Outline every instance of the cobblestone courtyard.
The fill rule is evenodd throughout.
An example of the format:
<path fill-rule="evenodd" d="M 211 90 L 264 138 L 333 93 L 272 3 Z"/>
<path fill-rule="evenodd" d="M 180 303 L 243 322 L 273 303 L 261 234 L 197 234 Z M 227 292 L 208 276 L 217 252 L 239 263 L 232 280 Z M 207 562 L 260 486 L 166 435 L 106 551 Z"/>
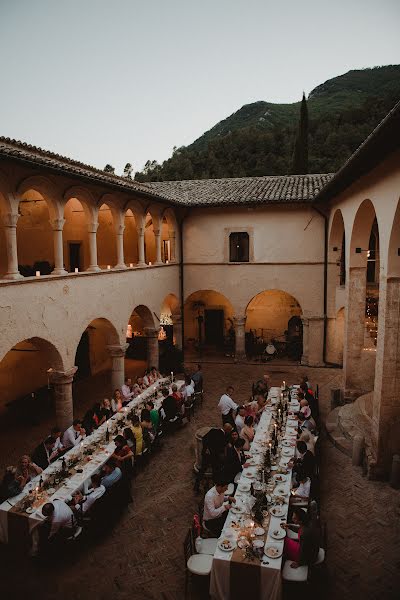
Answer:
<path fill-rule="evenodd" d="M 216 407 L 218 398 L 229 381 L 235 386 L 235 400 L 248 401 L 252 381 L 266 371 L 272 375 L 272 384 L 279 385 L 283 379 L 294 383 L 305 370 L 298 367 L 219 364 L 205 364 L 204 368 L 205 382 L 205 401 L 192 422 L 164 441 L 163 448 L 154 455 L 133 481 L 133 503 L 127 509 L 110 535 L 96 544 L 83 540 L 77 544 L 76 553 L 69 559 L 49 568 L 33 563 L 28 559 L 14 556 L 5 546 L 0 548 L 0 558 L 2 566 L 2 589 L 5 598 L 33 597 L 49 600 L 136 599 L 178 600 L 183 598 L 184 566 L 182 543 L 200 499 L 193 491 L 194 433 L 202 425 L 220 424 Z M 323 435 L 321 475 L 322 515 L 328 526 L 328 576 L 324 596 L 333 599 L 370 599 L 391 600 L 399 597 L 400 573 L 400 493 L 390 488 L 387 483 L 370 482 L 363 478 L 360 470 L 352 468 L 350 459 L 338 451 Z M 326 415 L 329 409 L 330 388 L 338 387 L 342 371 L 329 369 L 307 369 L 307 373 L 314 385 L 319 382 L 322 414 Z M 206 598 L 204 593 L 196 596 Z"/>

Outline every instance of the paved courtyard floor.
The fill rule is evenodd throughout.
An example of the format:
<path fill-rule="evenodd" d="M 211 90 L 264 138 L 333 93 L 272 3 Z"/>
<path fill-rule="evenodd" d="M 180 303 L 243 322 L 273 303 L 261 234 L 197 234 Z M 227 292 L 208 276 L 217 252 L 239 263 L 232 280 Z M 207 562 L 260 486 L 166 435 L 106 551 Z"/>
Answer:
<path fill-rule="evenodd" d="M 268 370 L 272 377 L 272 384 L 279 385 L 283 379 L 293 383 L 305 372 L 304 368 L 271 364 L 267 366 L 255 365 L 209 364 L 204 365 L 205 383 L 205 401 L 192 422 L 164 441 L 163 448 L 155 454 L 133 481 L 133 504 L 129 505 L 110 535 L 95 544 L 83 539 L 72 556 L 48 567 L 34 563 L 28 558 L 14 556 L 5 545 L 0 548 L 0 562 L 2 569 L 2 598 L 32 597 L 47 600 L 137 599 L 178 600 L 183 599 L 184 567 L 182 543 L 200 499 L 193 491 L 194 434 L 203 425 L 220 424 L 216 407 L 219 397 L 228 383 L 235 385 L 235 399 L 242 402 L 248 399 L 252 382 Z M 328 526 L 328 573 L 324 596 L 333 600 L 340 599 L 391 600 L 399 597 L 400 581 L 400 493 L 384 483 L 366 481 L 359 469 L 354 469 L 349 458 L 341 453 L 323 436 L 321 473 L 322 515 Z M 339 386 L 342 371 L 331 369 L 305 369 L 313 384 L 319 383 L 322 413 L 326 415 L 329 409 L 330 389 Z M 203 588 L 193 595 L 199 600 L 208 597 Z"/>

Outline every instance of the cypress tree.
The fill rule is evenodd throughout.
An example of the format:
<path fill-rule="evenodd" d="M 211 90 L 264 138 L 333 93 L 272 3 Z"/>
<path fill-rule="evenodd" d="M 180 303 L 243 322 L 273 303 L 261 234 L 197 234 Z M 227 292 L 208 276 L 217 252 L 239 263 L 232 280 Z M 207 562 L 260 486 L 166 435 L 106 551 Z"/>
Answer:
<path fill-rule="evenodd" d="M 304 92 L 301 104 L 299 125 L 294 148 L 292 171 L 293 174 L 308 174 L 308 111 L 306 98 Z"/>

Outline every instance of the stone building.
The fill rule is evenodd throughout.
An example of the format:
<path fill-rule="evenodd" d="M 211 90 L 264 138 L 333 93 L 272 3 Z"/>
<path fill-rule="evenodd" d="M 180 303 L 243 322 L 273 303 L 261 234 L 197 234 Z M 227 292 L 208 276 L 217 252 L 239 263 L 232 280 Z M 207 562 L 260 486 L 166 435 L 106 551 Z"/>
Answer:
<path fill-rule="evenodd" d="M 346 418 L 362 425 L 366 440 L 371 476 L 387 476 L 393 454 L 400 451 L 399 342 L 400 286 L 400 107 L 399 103 L 336 174 L 151 183 L 141 184 L 13 140 L 0 138 L 0 314 L 1 324 L 0 357 L 1 412 L 7 404 L 48 384 L 53 388 L 58 423 L 65 428 L 73 419 L 72 382 L 78 373 L 85 377 L 110 370 L 110 390 L 122 386 L 127 342 L 132 335 L 146 347 L 148 364 L 157 364 L 160 322 L 172 323 L 175 345 L 190 350 L 199 343 L 225 352 L 224 340 L 233 340 L 235 360 L 245 360 L 249 339 L 278 344 L 298 339 L 299 361 L 309 366 L 344 366 L 344 399 L 354 401 Z"/>

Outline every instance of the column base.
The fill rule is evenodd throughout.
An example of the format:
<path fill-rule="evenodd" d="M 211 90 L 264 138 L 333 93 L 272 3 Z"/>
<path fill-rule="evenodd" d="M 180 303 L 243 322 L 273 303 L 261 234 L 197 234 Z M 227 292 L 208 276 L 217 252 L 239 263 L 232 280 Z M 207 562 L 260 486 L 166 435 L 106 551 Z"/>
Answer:
<path fill-rule="evenodd" d="M 97 265 L 91 265 L 84 271 L 87 272 L 97 272 L 101 271 L 100 267 Z"/>
<path fill-rule="evenodd" d="M 234 360 L 235 363 L 242 363 L 247 361 L 247 357 L 246 354 L 243 354 L 239 355 L 235 355 Z"/>
<path fill-rule="evenodd" d="M 127 269 L 127 266 L 124 264 L 117 264 L 117 266 L 116 264 L 114 268 L 113 266 L 113 270 L 122 270 Z"/>
<path fill-rule="evenodd" d="M 153 266 L 158 266 L 163 265 L 165 264 L 161 261 L 157 261 L 153 263 Z"/>
<path fill-rule="evenodd" d="M 1 277 L 2 280 L 17 280 L 25 278 L 18 272 L 14 273 L 8 273 Z"/>
<path fill-rule="evenodd" d="M 68 275 L 68 272 L 64 269 L 63 269 L 59 268 L 61 269 L 54 269 L 51 273 L 51 275 L 55 275 L 59 276 Z"/>

